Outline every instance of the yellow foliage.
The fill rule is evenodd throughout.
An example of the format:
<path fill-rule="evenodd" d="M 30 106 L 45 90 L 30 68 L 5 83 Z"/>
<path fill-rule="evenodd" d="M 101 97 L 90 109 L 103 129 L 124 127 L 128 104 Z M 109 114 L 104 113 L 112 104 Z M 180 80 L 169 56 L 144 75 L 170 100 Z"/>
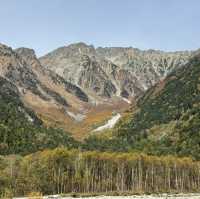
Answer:
<path fill-rule="evenodd" d="M 38 192 L 31 192 L 26 196 L 30 199 L 42 199 L 43 198 L 42 193 Z"/>

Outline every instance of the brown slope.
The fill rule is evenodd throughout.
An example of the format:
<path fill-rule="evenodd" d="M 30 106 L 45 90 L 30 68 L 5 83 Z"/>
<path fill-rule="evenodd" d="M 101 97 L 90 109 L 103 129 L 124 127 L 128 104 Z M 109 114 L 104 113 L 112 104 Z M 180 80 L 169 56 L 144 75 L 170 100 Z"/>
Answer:
<path fill-rule="evenodd" d="M 24 92 L 23 97 L 25 103 L 35 111 L 46 124 L 52 126 L 61 127 L 68 131 L 72 132 L 74 136 L 79 139 L 83 139 L 91 131 L 99 125 L 100 125 L 112 116 L 113 111 L 120 112 L 126 109 L 129 105 L 125 102 L 118 98 L 110 100 L 106 100 L 100 104 L 96 104 L 92 102 L 82 90 L 78 87 L 64 80 L 63 78 L 51 71 L 42 67 L 40 63 L 36 57 L 33 50 L 25 48 L 21 48 L 14 51 L 28 64 L 29 69 L 33 72 L 40 83 L 47 93 L 47 94 L 56 93 L 60 96 L 67 102 L 67 106 L 62 106 L 64 104 L 56 103 L 52 100 L 48 101 L 35 94 L 28 89 Z"/>

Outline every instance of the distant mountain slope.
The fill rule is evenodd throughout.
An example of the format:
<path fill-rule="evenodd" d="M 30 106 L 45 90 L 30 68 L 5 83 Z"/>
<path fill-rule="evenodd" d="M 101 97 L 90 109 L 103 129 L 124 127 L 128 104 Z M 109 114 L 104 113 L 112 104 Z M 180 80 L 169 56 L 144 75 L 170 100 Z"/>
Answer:
<path fill-rule="evenodd" d="M 0 75 L 14 84 L 18 89 L 20 98 L 24 105 L 34 112 L 41 121 L 47 126 L 63 128 L 64 130 L 72 132 L 74 137 L 81 140 L 88 136 L 90 132 L 102 126 L 116 114 L 124 115 L 122 114 L 130 105 L 130 103 L 143 94 L 145 90 L 164 78 L 169 73 L 187 63 L 192 52 L 184 52 L 166 53 L 158 51 L 141 51 L 137 49 L 129 48 L 95 48 L 82 43 L 78 43 L 63 47 L 58 49 L 38 60 L 33 49 L 21 48 L 14 50 L 4 45 L 0 45 Z"/>
<path fill-rule="evenodd" d="M 161 154 L 168 154 L 191 155 L 199 159 L 200 145 L 200 65 L 200 55 L 196 54 L 193 58 L 191 58 L 188 64 L 168 75 L 166 79 L 160 82 L 146 92 L 143 97 L 141 97 L 137 103 L 127 115 L 124 119 L 121 120 L 115 128 L 111 139 L 103 142 L 104 145 L 108 147 L 112 145 L 117 145 L 117 150 L 143 150 L 148 153 Z M 100 141 L 90 138 L 87 144 L 95 143 Z"/>
<path fill-rule="evenodd" d="M 42 149 L 49 148 L 54 148 L 58 146 L 64 146 L 71 147 L 76 145 L 76 143 L 67 133 L 60 130 L 50 128 L 48 129 L 43 126 L 41 120 L 35 115 L 33 111 L 26 107 L 21 100 L 19 91 L 17 87 L 9 81 L 0 76 L 0 129 L 0 155 L 14 153 L 18 153 L 25 154 L 37 151 Z"/>
<path fill-rule="evenodd" d="M 145 91 L 157 82 L 162 79 L 174 69 L 178 68 L 187 62 L 192 53 L 187 51 L 181 52 L 168 53 L 154 50 L 142 51 L 138 49 L 131 48 L 119 48 L 115 47 L 111 48 L 95 48 L 91 45 L 88 45 L 84 43 L 77 43 L 59 48 L 48 54 L 40 58 L 40 61 L 44 67 L 52 70 L 67 80 L 72 82 L 76 85 L 80 86 L 86 93 L 97 101 L 97 102 L 102 101 L 102 98 L 110 98 L 117 96 L 131 99 L 139 96 Z M 95 97 L 96 95 L 101 97 L 100 99 Z"/>
<path fill-rule="evenodd" d="M 83 139 L 91 131 L 112 117 L 112 114 L 116 109 L 119 113 L 130 105 L 126 102 L 118 99 L 110 101 L 106 100 L 104 102 L 97 106 L 80 87 L 73 84 L 63 78 L 54 72 L 43 67 L 40 63 L 32 49 L 25 48 L 21 48 L 14 50 L 4 45 L 0 45 L 0 75 L 11 82 L 17 87 L 21 100 L 25 106 L 32 110 L 44 123 L 47 126 L 63 128 L 64 130 L 72 132 L 73 136 L 79 139 Z M 102 73 L 102 78 L 105 78 Z M 109 96 L 109 90 L 107 92 Z"/>
<path fill-rule="evenodd" d="M 1 118 L 0 122 L 2 125 L 0 141 L 5 149 L 5 153 L 16 152 L 24 152 L 26 147 L 30 145 L 26 150 L 30 152 L 36 149 L 45 147 L 50 144 L 50 147 L 66 144 L 69 137 L 68 134 L 60 130 L 50 129 L 47 130 L 42 123 L 45 122 L 45 126 L 55 126 L 55 122 L 63 118 L 69 121 L 71 117 L 66 110 L 78 110 L 81 104 L 87 103 L 88 99 L 86 94 L 79 88 L 66 81 L 62 78 L 52 72 L 43 69 L 36 57 L 33 50 L 22 48 L 15 51 L 4 45 L 0 44 L 0 73 L 1 83 L 0 88 L 1 100 Z M 45 116 L 52 118 L 52 123 L 50 124 L 44 120 L 47 118 Z M 68 125 L 66 125 L 65 130 L 68 130 Z M 58 125 L 55 127 L 62 127 L 62 125 Z M 36 145 L 40 142 L 41 146 Z M 5 138 L 9 135 L 9 139 Z M 59 143 L 57 139 L 61 139 Z"/>
<path fill-rule="evenodd" d="M 37 117 L 31 110 L 24 106 L 23 102 L 21 101 L 19 92 L 16 86 L 7 80 L 0 76 L 0 92 L 1 110 L 1 121 L 4 120 L 2 121 L 8 120 L 11 116 L 8 110 L 9 108 L 13 108 L 16 110 L 16 114 L 18 114 L 19 118 L 21 114 L 27 122 L 28 121 L 36 125 L 41 125 L 42 123 Z"/>
<path fill-rule="evenodd" d="M 85 92 L 88 97 L 89 101 L 88 105 L 90 114 L 86 111 L 88 113 L 81 113 L 85 118 L 82 122 L 77 125 L 78 129 L 84 129 L 88 132 L 93 130 L 105 124 L 107 120 L 111 119 L 113 114 L 117 113 L 121 113 L 128 107 L 130 102 L 134 102 L 138 97 L 142 96 L 145 91 L 166 77 L 169 73 L 187 63 L 193 52 L 186 51 L 182 52 L 166 52 L 151 50 L 143 51 L 133 48 L 120 48 L 116 47 L 112 48 L 95 48 L 91 45 L 88 45 L 84 43 L 76 43 L 68 46 L 61 47 L 47 54 L 39 59 L 43 67 L 56 73 L 63 77 L 66 80 L 81 88 Z M 83 130 L 76 130 L 77 134 L 81 135 Z M 88 125 L 88 129 L 84 127 Z M 93 118 L 97 118 L 94 121 Z M 74 131 L 73 128 L 70 130 Z"/>
<path fill-rule="evenodd" d="M 65 109 L 69 109 L 76 105 L 77 108 L 80 103 L 87 101 L 87 96 L 79 88 L 68 83 L 56 74 L 55 75 L 50 72 L 43 70 L 39 62 L 36 58 L 33 50 L 29 49 L 19 49 L 15 51 L 8 47 L 4 45 L 0 45 L 0 75 L 10 81 L 18 88 L 20 96 L 24 103 L 33 110 L 39 115 L 50 115 L 54 113 L 49 109 L 56 111 L 60 114 L 65 115 Z M 71 118 L 66 113 L 66 118 Z M 54 117 L 56 115 L 51 115 Z M 77 96 L 73 95 L 76 94 Z"/>
<path fill-rule="evenodd" d="M 26 48 L 19 48 L 14 51 L 19 55 L 28 63 L 31 68 L 41 80 L 44 84 L 46 83 L 50 84 L 54 83 L 53 84 L 59 85 L 64 87 L 66 92 L 68 92 L 74 95 L 81 100 L 85 102 L 88 102 L 88 98 L 86 94 L 78 87 L 74 85 L 69 82 L 65 81 L 62 77 L 51 71 L 42 67 L 40 63 L 35 54 L 34 50 Z"/>

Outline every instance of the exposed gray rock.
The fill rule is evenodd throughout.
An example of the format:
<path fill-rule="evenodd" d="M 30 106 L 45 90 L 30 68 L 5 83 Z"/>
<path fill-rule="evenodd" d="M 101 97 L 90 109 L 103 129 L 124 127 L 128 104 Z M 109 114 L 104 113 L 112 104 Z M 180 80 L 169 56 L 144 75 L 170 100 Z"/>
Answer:
<path fill-rule="evenodd" d="M 88 102 L 88 98 L 86 94 L 78 87 L 67 81 L 65 79 L 54 72 L 49 70 L 46 68 L 42 67 L 38 59 L 37 58 L 33 49 L 23 48 L 19 48 L 14 51 L 19 55 L 28 63 L 31 68 L 36 70 L 44 75 L 48 76 L 55 84 L 60 85 L 64 85 L 65 88 L 67 92 L 71 93 L 78 97 L 81 100 L 85 102 Z"/>
<path fill-rule="evenodd" d="M 188 61 L 192 54 L 193 53 L 188 51 L 178 52 L 167 52 L 152 50 L 143 51 L 132 47 L 128 48 L 115 47 L 109 48 L 104 48 L 100 47 L 95 49 L 92 45 L 89 45 L 82 43 L 71 44 L 71 45 L 59 48 L 41 58 L 40 61 L 43 66 L 55 72 L 61 76 L 66 80 L 71 82 L 76 85 L 81 87 L 86 92 L 92 92 L 98 95 L 98 96 L 110 98 L 114 96 L 121 96 L 126 98 L 131 97 L 136 97 L 162 79 L 173 70 L 182 66 Z"/>
<path fill-rule="evenodd" d="M 99 95 L 102 96 L 110 97 L 116 93 L 116 89 L 112 82 L 96 60 L 94 60 L 90 59 L 90 57 L 86 55 L 84 55 L 81 57 L 80 68 L 81 68 L 80 72 L 80 76 L 78 81 L 78 85 L 82 87 L 82 88 L 89 89 L 93 91 Z"/>
<path fill-rule="evenodd" d="M 53 100 L 57 103 L 63 106 L 68 106 L 68 104 L 65 99 L 56 92 L 49 89 L 41 82 L 38 76 L 33 69 L 34 65 L 38 67 L 42 67 L 41 66 L 38 60 L 37 60 L 33 50 L 24 48 L 14 51 L 10 48 L 3 45 L 1 45 L 0 48 L 0 66 L 1 76 L 4 77 L 14 84 L 21 92 L 22 90 L 21 95 L 25 94 L 23 93 L 27 91 L 28 91 L 38 96 L 44 100 L 48 101 Z"/>

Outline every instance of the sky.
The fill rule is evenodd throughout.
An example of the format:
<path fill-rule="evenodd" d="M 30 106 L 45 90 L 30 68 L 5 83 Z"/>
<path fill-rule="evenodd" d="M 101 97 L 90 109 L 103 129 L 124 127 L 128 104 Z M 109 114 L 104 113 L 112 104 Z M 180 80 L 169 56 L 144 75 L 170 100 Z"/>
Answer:
<path fill-rule="evenodd" d="M 101 46 L 116 46 L 133 47 L 143 49 L 156 49 L 168 51 L 189 50 L 200 48 L 200 0 L 0 0 L 0 42 L 10 46 L 14 48 L 23 47 L 33 48 L 39 57 L 61 46 L 67 45 L 71 43 L 80 42 L 84 42 L 88 44 L 92 44 L 96 47 Z"/>

